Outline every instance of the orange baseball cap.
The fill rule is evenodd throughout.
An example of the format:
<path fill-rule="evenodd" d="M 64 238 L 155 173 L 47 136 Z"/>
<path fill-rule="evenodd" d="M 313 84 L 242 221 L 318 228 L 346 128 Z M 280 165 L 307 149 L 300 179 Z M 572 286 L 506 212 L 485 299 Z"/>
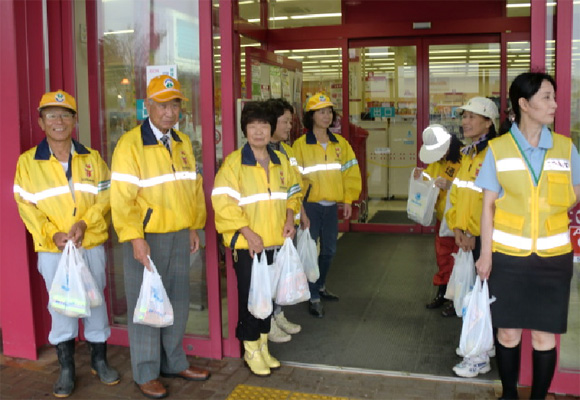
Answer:
<path fill-rule="evenodd" d="M 77 109 L 76 102 L 73 96 L 62 90 L 59 90 L 55 92 L 48 92 L 43 95 L 40 101 L 38 109 L 39 111 L 44 108 L 54 106 L 66 108 L 71 110 L 76 113 Z"/>
<path fill-rule="evenodd" d="M 316 93 L 309 98 L 306 104 L 305 111 L 317 110 L 328 107 L 334 107 L 334 105 L 331 101 L 329 97 L 320 92 Z"/>
<path fill-rule="evenodd" d="M 147 89 L 147 98 L 160 102 L 166 102 L 178 98 L 187 101 L 189 100 L 183 95 L 181 88 L 181 84 L 175 79 L 168 75 L 160 75 L 153 78 L 149 83 Z"/>

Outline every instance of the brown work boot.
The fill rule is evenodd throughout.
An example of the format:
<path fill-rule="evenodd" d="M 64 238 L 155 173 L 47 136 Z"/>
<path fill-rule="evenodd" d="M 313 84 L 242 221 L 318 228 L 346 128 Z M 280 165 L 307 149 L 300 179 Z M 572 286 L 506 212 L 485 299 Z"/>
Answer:
<path fill-rule="evenodd" d="M 158 379 L 154 379 L 142 384 L 136 384 L 144 396 L 148 398 L 155 399 L 159 399 L 167 397 L 168 393 L 166 389 Z"/>
<path fill-rule="evenodd" d="M 161 373 L 161 377 L 176 378 L 181 378 L 190 381 L 204 381 L 209 379 L 210 375 L 209 371 L 199 368 L 191 366 L 186 369 L 178 373 Z"/>

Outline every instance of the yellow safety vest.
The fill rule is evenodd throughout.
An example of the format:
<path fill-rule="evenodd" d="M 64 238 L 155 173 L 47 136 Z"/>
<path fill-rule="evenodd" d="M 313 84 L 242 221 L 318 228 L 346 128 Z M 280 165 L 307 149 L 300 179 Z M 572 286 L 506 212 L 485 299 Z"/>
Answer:
<path fill-rule="evenodd" d="M 358 199 L 362 188 L 361 174 L 357 159 L 351 146 L 342 136 L 335 135 L 328 131 L 329 140 L 326 149 L 318 142 L 313 132 L 309 131 L 294 142 L 293 149 L 304 184 L 302 190 L 307 202 L 331 201 L 349 204 Z"/>
<path fill-rule="evenodd" d="M 505 194 L 495 202 L 495 208 L 492 250 L 514 256 L 527 256 L 534 252 L 543 257 L 565 254 L 572 251 L 568 228 L 568 209 L 575 201 L 571 172 L 571 140 L 561 135 L 552 133 L 553 145 L 546 153 L 542 170 L 537 187 L 533 184 L 532 177 L 525 160 L 511 134 L 507 134 L 490 142 L 490 147 L 494 156 L 498 180 Z"/>
<path fill-rule="evenodd" d="M 201 175 L 196 172 L 196 163 L 190 140 L 186 135 L 178 131 L 171 130 L 172 142 L 172 155 L 156 138 L 147 119 L 143 124 L 122 135 L 113 153 L 111 183 L 111 207 L 114 227 L 121 243 L 134 239 L 144 238 L 144 233 L 163 233 L 174 232 L 184 229 L 201 229 L 205 226 L 206 210 Z"/>
<path fill-rule="evenodd" d="M 299 208 L 302 195 L 295 173 L 288 159 L 280 153 L 268 147 L 270 162 L 268 168 L 268 176 L 263 168 L 256 160 L 250 145 L 246 144 L 226 157 L 216 176 L 211 196 L 213 207 L 215 211 L 215 221 L 217 231 L 223 234 L 224 244 L 234 249 L 249 249 L 248 243 L 244 236 L 240 234 L 240 229 L 247 226 L 261 237 L 265 247 L 278 246 L 284 244 L 283 230 L 287 214 L 287 209 L 295 210 Z"/>
<path fill-rule="evenodd" d="M 18 161 L 13 190 L 21 217 L 34 240 L 35 252 L 61 252 L 54 243 L 53 236 L 59 232 L 68 233 L 74 223 L 84 219 L 87 226 L 82 243 L 83 247 L 89 249 L 105 242 L 108 237 L 110 202 L 110 171 L 97 151 L 86 147 L 73 139 L 74 153 L 71 157 L 70 168 L 74 198 L 66 175 L 61 164 L 51 152 L 47 141 L 45 138 L 39 145 L 23 153 Z"/>

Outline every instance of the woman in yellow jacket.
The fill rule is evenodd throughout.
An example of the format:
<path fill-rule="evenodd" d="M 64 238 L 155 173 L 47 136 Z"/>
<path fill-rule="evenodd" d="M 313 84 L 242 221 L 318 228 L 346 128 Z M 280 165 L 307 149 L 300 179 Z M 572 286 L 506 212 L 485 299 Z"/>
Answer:
<path fill-rule="evenodd" d="M 306 105 L 303 123 L 308 132 L 296 140 L 293 147 L 303 180 L 304 208 L 310 221 L 310 233 L 314 240 L 320 239 L 320 247 L 319 264 L 320 276 L 317 282 L 309 284 L 311 298 L 308 311 L 315 317 L 322 318 L 325 314 L 319 298 L 336 301 L 339 297 L 326 289 L 325 283 L 332 259 L 335 253 L 338 236 L 338 203 L 344 203 L 344 219 L 349 219 L 352 214 L 352 202 L 358 199 L 361 191 L 361 174 L 355 154 L 347 140 L 330 132 L 329 127 L 336 119 L 336 114 L 333 108 L 333 104 L 327 96 L 321 93 L 317 93 L 310 97 Z"/>
<path fill-rule="evenodd" d="M 436 214 L 435 237 L 435 251 L 438 270 L 433 277 L 433 285 L 437 286 L 438 290 L 434 299 L 425 306 L 429 309 L 440 308 L 446 301 L 444 297 L 454 263 L 453 253 L 457 252 L 458 247 L 453 236 L 441 236 L 439 231 L 443 220 L 447 202 L 448 192 L 459 169 L 461 156 L 460 149 L 462 145 L 461 141 L 454 135 L 449 134 L 443 126 L 436 124 L 432 124 L 423 131 L 423 144 L 420 150 L 419 157 L 423 163 L 429 164 L 425 170 L 417 167 L 414 171 L 414 178 L 419 179 L 422 174 L 431 179 L 435 179 L 435 184 L 440 190 L 435 207 Z"/>
<path fill-rule="evenodd" d="M 580 196 L 580 157 L 577 149 L 569 138 L 552 132 L 548 127 L 554 120 L 556 108 L 554 78 L 543 73 L 524 73 L 515 78 L 508 92 L 516 120 L 508 126 L 508 133 L 492 141 L 476 183 L 483 191 L 483 210 L 481 222 L 481 255 L 476 264 L 478 275 L 483 279 L 489 278 L 489 292 L 498 299 L 491 306 L 493 326 L 498 329 L 496 345 L 498 368 L 503 388 L 502 399 L 518 399 L 517 385 L 520 362 L 520 343 L 523 329 L 530 329 L 532 340 L 533 379 L 530 399 L 545 399 L 552 380 L 557 358 L 555 334 L 566 333 L 571 280 L 573 272 L 573 255 L 568 226 L 568 210 L 577 203 Z"/>
<path fill-rule="evenodd" d="M 450 194 L 451 207 L 446 216 L 449 227 L 454 232 L 456 244 L 465 251 L 473 251 L 474 261 L 479 257 L 480 241 L 480 222 L 482 202 L 482 190 L 474 184 L 486 154 L 488 142 L 497 135 L 496 131 L 495 122 L 499 116 L 497 107 L 493 101 L 484 97 L 474 97 L 461 107 L 462 126 L 464 137 L 471 140 L 470 144 L 461 149 L 462 155 L 460 168 L 453 182 Z M 452 303 L 441 312 L 443 316 L 456 316 Z"/>
<path fill-rule="evenodd" d="M 241 118 L 241 126 L 248 143 L 228 156 L 217 173 L 211 198 L 215 213 L 216 229 L 223 234 L 224 244 L 234 249 L 234 268 L 236 272 L 238 291 L 238 322 L 236 330 L 236 337 L 243 342 L 245 350 L 244 358 L 252 373 L 262 376 L 269 375 L 271 369 L 280 367 L 280 363 L 269 354 L 267 343 L 271 320 L 271 315 L 263 320 L 254 317 L 248 310 L 248 303 L 253 257 L 258 257 L 263 250 L 269 265 L 273 263 L 274 251 L 282 245 L 286 237 L 293 237 L 295 233 L 294 216 L 299 209 L 302 196 L 299 183 L 287 157 L 280 153 L 269 148 L 271 133 L 276 125 L 276 120 L 268 111 L 264 104 L 259 102 L 248 102 L 243 108 Z"/>

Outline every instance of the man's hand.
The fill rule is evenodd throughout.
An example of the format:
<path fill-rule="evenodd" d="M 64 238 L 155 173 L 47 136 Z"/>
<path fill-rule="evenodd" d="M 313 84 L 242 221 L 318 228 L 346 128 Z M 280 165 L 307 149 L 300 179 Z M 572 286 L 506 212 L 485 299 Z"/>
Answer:
<path fill-rule="evenodd" d="M 197 230 L 191 230 L 189 231 L 190 243 L 190 253 L 194 253 L 198 251 L 200 246 L 200 239 L 198 235 Z"/>
<path fill-rule="evenodd" d="M 309 228 L 310 226 L 310 221 L 303 207 L 302 210 L 300 214 L 300 224 L 302 229 L 304 230 Z"/>
<path fill-rule="evenodd" d="M 352 205 L 350 204 L 346 204 L 345 202 L 344 207 L 344 211 L 343 216 L 345 220 L 349 220 L 351 218 L 352 214 Z"/>
<path fill-rule="evenodd" d="M 53 235 L 53 241 L 57 247 L 60 251 L 63 251 L 65 246 L 68 239 L 68 235 L 66 233 L 62 232 L 58 232 Z"/>
<path fill-rule="evenodd" d="M 287 220 L 283 228 L 283 237 L 287 238 L 288 237 L 292 239 L 293 239 L 294 236 L 296 232 L 296 229 L 294 225 L 294 221 L 292 220 L 289 221 Z"/>
<path fill-rule="evenodd" d="M 84 239 L 84 235 L 87 228 L 85 221 L 80 220 L 74 224 L 71 228 L 67 236 L 67 239 L 72 241 L 74 245 L 78 248 L 80 248 L 82 244 L 82 240 Z"/>
<path fill-rule="evenodd" d="M 149 271 L 153 272 L 152 271 L 148 257 L 150 254 L 150 248 L 148 244 L 145 239 L 141 238 L 137 239 L 130 240 L 133 247 L 134 258 L 146 267 Z"/>
<path fill-rule="evenodd" d="M 260 253 L 263 251 L 264 247 L 262 239 L 259 235 L 246 226 L 240 229 L 240 231 L 247 241 L 248 243 L 250 256 L 253 257 L 255 253 Z"/>

